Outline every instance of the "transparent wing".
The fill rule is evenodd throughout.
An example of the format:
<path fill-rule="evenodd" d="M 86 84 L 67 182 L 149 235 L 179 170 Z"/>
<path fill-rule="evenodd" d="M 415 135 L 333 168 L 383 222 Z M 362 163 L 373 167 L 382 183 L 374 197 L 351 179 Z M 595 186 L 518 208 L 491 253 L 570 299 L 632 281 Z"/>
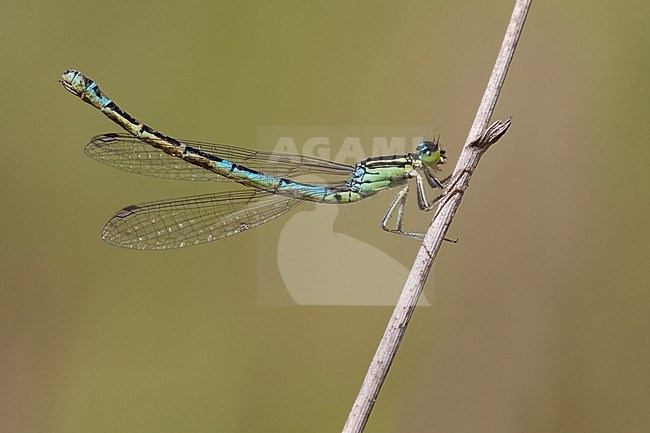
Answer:
<path fill-rule="evenodd" d="M 98 161 L 125 171 L 163 178 L 189 180 L 205 180 L 214 181 L 227 179 L 212 172 L 186 162 L 181 159 L 172 157 L 128 134 L 109 133 L 95 136 L 85 148 L 86 154 Z M 265 152 L 224 145 L 187 140 L 180 140 L 185 144 L 201 151 L 276 177 L 294 177 L 307 174 L 338 175 L 350 176 L 354 167 L 313 157 L 299 155 Z"/>
<path fill-rule="evenodd" d="M 298 199 L 256 190 L 242 190 L 197 196 L 159 202 L 130 206 L 117 213 L 103 228 L 102 238 L 109 243 L 117 246 L 136 249 L 169 249 L 195 245 L 234 235 L 255 227 L 276 218 L 294 208 L 303 201 Z"/>

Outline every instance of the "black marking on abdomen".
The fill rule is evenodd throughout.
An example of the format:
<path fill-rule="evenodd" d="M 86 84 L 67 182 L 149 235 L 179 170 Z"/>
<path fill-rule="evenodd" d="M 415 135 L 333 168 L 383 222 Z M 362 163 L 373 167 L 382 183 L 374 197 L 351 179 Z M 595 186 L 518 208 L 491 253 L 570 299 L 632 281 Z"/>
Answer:
<path fill-rule="evenodd" d="M 87 88 L 93 83 L 89 78 L 84 77 L 84 85 L 85 89 L 94 95 L 99 99 L 103 99 L 104 97 L 98 85 L 94 84 L 96 85 L 91 89 Z"/>
<path fill-rule="evenodd" d="M 223 159 L 219 157 L 202 151 L 196 148 L 190 146 L 186 146 L 185 148 L 185 152 L 190 152 L 206 159 L 217 162 L 221 162 L 225 161 Z M 235 164 L 232 164 L 231 169 L 231 171 L 235 169 Z"/>
<path fill-rule="evenodd" d="M 280 188 L 284 188 L 294 183 L 292 180 L 284 178 L 278 178 L 278 181 L 272 191 L 273 193 L 277 193 Z"/>
<path fill-rule="evenodd" d="M 126 119 L 129 123 L 133 124 L 137 124 L 138 122 L 137 120 L 117 106 L 112 100 L 110 103 L 105 106 L 109 108 L 117 114 L 122 117 Z"/>
<path fill-rule="evenodd" d="M 238 170 L 243 172 L 255 174 L 257 175 L 264 174 L 264 173 L 257 171 L 242 165 L 238 164 L 232 163 L 233 167 L 234 167 Z"/>

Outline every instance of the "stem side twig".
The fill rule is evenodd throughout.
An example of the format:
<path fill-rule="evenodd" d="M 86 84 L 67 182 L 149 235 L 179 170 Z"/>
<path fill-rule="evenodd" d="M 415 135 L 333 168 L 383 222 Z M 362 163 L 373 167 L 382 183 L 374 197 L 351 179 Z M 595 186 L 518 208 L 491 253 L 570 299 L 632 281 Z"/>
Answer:
<path fill-rule="evenodd" d="M 343 433 L 359 433 L 363 431 L 382 385 L 386 377 L 422 291 L 434 261 L 453 218 L 459 206 L 472 174 L 475 170 L 482 154 L 507 131 L 510 125 L 510 119 L 504 122 L 497 121 L 491 127 L 487 128 L 502 87 L 526 18 L 532 0 L 516 0 L 515 5 L 502 45 L 476 116 L 450 181 L 445 191 L 446 196 L 442 201 L 426 234 L 404 287 L 378 348 L 372 360 L 358 395 L 343 429 Z"/>

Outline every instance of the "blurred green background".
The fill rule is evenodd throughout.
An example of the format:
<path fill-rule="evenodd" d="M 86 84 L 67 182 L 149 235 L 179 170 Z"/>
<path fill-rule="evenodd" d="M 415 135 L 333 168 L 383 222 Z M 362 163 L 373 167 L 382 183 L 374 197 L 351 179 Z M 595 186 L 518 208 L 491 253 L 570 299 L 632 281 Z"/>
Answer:
<path fill-rule="evenodd" d="M 174 136 L 254 147 L 259 125 L 434 125 L 454 162 L 467 135 L 511 14 L 513 2 L 215 2 L 7 1 L 1 12 L 0 128 L 2 226 L 0 268 L 0 432 L 329 432 L 341 430 L 392 309 L 384 307 L 261 307 L 257 305 L 256 236 L 253 232 L 199 247 L 167 252 L 135 252 L 108 246 L 99 237 L 103 223 L 115 210 L 132 203 L 206 192 L 197 186 L 126 174 L 89 160 L 81 149 L 93 134 L 117 130 L 107 119 L 63 90 L 57 80 L 66 68 L 77 68 L 99 82 L 107 94 L 139 118 Z M 368 432 L 473 432 L 477 431 L 642 432 L 650 427 L 650 343 L 649 188 L 650 8 L 647 1 L 539 1 L 533 5 L 494 117 L 515 116 L 510 132 L 484 156 L 449 234 L 462 242 L 444 245 L 436 263 L 435 306 L 417 310 L 367 427 Z M 364 205 L 341 210 L 339 228 L 411 262 L 418 248 L 415 242 L 384 234 L 376 225 L 392 195 L 385 194 Z M 308 254 L 318 245 L 304 245 L 303 267 L 315 266 Z M 431 215 L 410 220 L 424 227 Z M 359 273 L 381 272 L 363 267 Z"/>

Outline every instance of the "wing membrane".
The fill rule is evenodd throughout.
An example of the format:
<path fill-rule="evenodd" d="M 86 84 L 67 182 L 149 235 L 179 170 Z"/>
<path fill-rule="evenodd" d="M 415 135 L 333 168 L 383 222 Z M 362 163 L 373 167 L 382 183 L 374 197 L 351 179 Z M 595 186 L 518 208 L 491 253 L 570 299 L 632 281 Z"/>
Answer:
<path fill-rule="evenodd" d="M 240 233 L 276 218 L 294 208 L 303 201 L 298 199 L 256 190 L 243 190 L 190 197 L 167 201 L 147 203 L 128 207 L 116 214 L 104 227 L 102 236 L 105 241 L 116 246 L 137 249 L 171 249 L 200 244 Z"/>
<path fill-rule="evenodd" d="M 227 179 L 214 173 L 180 159 L 172 157 L 131 135 L 110 133 L 95 136 L 85 148 L 86 154 L 98 161 L 125 171 L 163 178 L 173 179 L 218 181 Z M 180 140 L 185 144 L 201 151 L 276 177 L 293 177 L 310 174 L 349 176 L 353 169 L 351 165 L 341 164 L 309 156 L 265 152 L 218 144 L 214 144 L 188 140 Z"/>

